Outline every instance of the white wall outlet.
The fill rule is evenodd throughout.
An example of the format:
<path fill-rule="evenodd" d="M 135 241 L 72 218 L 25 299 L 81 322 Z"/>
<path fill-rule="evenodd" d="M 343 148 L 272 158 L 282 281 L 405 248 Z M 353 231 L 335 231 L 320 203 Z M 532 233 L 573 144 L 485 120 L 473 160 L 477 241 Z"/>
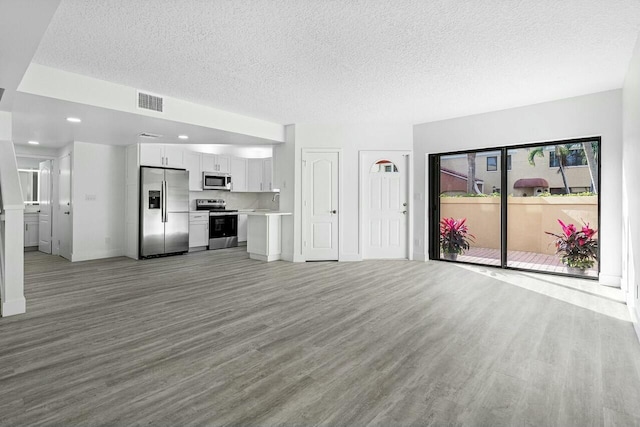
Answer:
<path fill-rule="evenodd" d="M 421 201 L 423 200 L 423 194 L 419 192 L 415 192 L 417 193 L 414 193 L 414 200 Z"/>

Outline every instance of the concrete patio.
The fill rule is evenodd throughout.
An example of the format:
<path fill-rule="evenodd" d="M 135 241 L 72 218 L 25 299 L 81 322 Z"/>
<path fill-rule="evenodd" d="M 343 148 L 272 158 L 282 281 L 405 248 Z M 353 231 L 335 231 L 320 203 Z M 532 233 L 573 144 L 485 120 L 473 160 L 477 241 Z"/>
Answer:
<path fill-rule="evenodd" d="M 510 267 L 557 273 L 567 273 L 565 265 L 561 262 L 560 258 L 554 255 L 550 255 L 531 252 L 517 251 L 508 251 L 508 266 Z M 491 248 L 473 247 L 462 255 L 458 256 L 458 261 L 488 265 L 500 266 L 500 250 Z M 586 276 L 598 278 L 598 264 L 596 263 L 593 268 L 586 270 Z"/>

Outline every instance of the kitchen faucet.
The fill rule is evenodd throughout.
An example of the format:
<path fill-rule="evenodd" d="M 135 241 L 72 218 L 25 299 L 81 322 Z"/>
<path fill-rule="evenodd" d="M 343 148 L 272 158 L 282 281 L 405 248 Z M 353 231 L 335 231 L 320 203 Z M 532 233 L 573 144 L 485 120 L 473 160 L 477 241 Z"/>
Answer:
<path fill-rule="evenodd" d="M 280 193 L 275 193 L 272 199 L 272 203 L 273 201 L 275 204 L 277 198 L 278 200 L 280 196 Z"/>

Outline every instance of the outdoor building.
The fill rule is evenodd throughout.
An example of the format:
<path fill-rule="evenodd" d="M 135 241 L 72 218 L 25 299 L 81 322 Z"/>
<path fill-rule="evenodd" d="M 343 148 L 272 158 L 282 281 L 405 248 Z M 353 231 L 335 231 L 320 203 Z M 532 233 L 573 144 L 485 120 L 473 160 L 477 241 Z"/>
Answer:
<path fill-rule="evenodd" d="M 542 149 L 542 156 L 534 156 L 534 166 L 529 161 L 530 149 L 526 148 L 510 149 L 507 159 L 508 180 L 510 184 L 507 193 L 514 196 L 531 196 L 538 195 L 548 192 L 552 194 L 565 194 L 562 175 L 559 171 L 559 163 L 553 147 L 549 146 Z M 468 163 L 466 154 L 444 156 L 441 160 L 441 193 L 449 195 L 459 195 L 467 193 L 466 186 L 468 174 Z M 501 151 L 496 151 L 476 152 L 476 162 L 475 175 L 479 191 L 484 194 L 501 193 L 500 171 L 501 167 Z M 569 148 L 569 152 L 566 157 L 564 170 L 570 193 L 584 193 L 592 190 L 591 176 L 584 152 L 580 144 L 574 144 Z M 448 185 L 453 181 L 457 181 L 457 185 Z"/>

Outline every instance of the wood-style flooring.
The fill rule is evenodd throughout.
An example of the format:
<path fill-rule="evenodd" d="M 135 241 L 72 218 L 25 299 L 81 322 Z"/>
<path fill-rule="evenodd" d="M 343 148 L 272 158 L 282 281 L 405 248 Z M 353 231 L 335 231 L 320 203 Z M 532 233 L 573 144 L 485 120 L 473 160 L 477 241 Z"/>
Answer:
<path fill-rule="evenodd" d="M 475 270 L 445 262 L 369 261 L 354 263 L 266 263 L 250 260 L 241 248 L 142 261 L 121 258 L 74 263 L 35 252 L 25 254 L 25 286 L 28 314 L 0 319 L 0 425 L 59 426 L 135 425 L 166 426 L 425 426 L 464 425 L 493 426 L 640 426 L 640 346 L 621 302 L 581 288 L 575 291 L 577 300 L 596 299 L 595 310 L 509 283 L 523 279 L 523 273 Z M 544 276 L 546 287 L 555 279 Z M 571 294 L 571 285 L 560 289 Z"/>

